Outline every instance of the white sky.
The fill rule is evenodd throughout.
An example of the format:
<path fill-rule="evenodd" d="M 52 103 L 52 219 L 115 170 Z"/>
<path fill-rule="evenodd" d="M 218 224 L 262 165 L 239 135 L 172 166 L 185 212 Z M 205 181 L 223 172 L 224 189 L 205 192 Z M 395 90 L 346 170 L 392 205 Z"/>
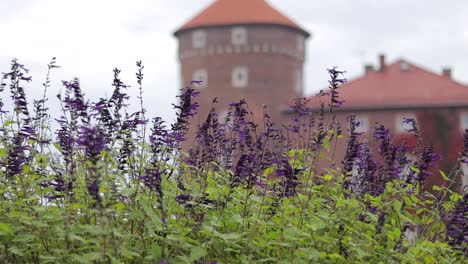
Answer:
<path fill-rule="evenodd" d="M 145 66 L 145 78 L 144 83 L 146 106 L 152 116 L 161 116 L 169 121 L 175 117 L 171 106 L 180 87 L 178 62 L 176 55 L 177 43 L 171 32 L 213 1 L 210 0 L 56 0 L 0 0 L 0 71 L 8 72 L 10 60 L 15 57 L 31 69 L 34 82 L 27 87 L 30 102 L 41 94 L 41 84 L 45 77 L 47 63 L 54 55 L 62 67 L 53 73 L 54 85 L 49 93 L 52 102 L 56 102 L 55 95 L 60 88 L 60 81 L 79 77 L 84 91 L 92 100 L 111 94 L 112 69 L 116 67 L 122 70 L 122 78 L 124 82 L 133 86 L 129 93 L 136 97 L 135 62 L 141 59 Z M 376 63 L 378 53 L 385 52 L 390 63 L 400 57 L 439 73 L 442 67 L 448 66 L 453 68 L 454 79 L 468 84 L 468 1 L 464 0 L 321 0 L 269 0 L 271 4 L 312 33 L 307 45 L 308 56 L 305 71 L 305 90 L 309 94 L 327 86 L 326 69 L 335 66 L 347 71 L 347 77 L 351 79 L 362 74 L 364 63 Z"/>

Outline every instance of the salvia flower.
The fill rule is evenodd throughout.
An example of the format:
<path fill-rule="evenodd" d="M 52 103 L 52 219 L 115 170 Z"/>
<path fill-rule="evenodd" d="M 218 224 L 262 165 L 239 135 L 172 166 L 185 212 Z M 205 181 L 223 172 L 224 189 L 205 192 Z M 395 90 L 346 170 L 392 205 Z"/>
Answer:
<path fill-rule="evenodd" d="M 62 116 L 61 118 L 57 119 L 57 123 L 58 122 L 60 127 L 56 132 L 57 137 L 59 146 L 60 146 L 61 152 L 65 161 L 65 162 L 69 163 L 72 159 L 72 157 L 74 153 L 74 145 L 76 140 L 73 133 L 68 124 L 67 120 Z"/>
<path fill-rule="evenodd" d="M 10 79 L 10 85 L 11 97 L 13 101 L 15 108 L 15 112 L 22 115 L 29 116 L 28 105 L 24 89 L 21 84 L 23 80 L 24 81 L 29 82 L 33 79 L 29 76 L 25 76 L 28 74 L 29 70 L 25 68 L 23 64 L 18 63 L 17 59 L 13 59 L 11 63 L 11 71 L 7 73 L 4 73 L 2 79 Z"/>
<path fill-rule="evenodd" d="M 140 176 L 140 178 L 143 182 L 145 186 L 149 188 L 158 192 L 162 192 L 161 186 L 162 182 L 162 174 L 159 168 L 146 168 L 145 171 L 144 175 Z"/>
<path fill-rule="evenodd" d="M 197 153 L 198 159 L 195 155 L 191 155 L 188 162 L 193 165 L 200 163 L 209 164 L 216 159 L 219 148 L 217 146 L 218 144 L 216 135 L 218 131 L 220 125 L 218 122 L 218 115 L 214 106 L 217 101 L 216 97 L 213 101 L 213 105 L 210 111 L 207 116 L 206 120 L 202 123 L 196 133 L 196 139 L 197 143 L 195 147 L 191 149 L 191 153 Z"/>
<path fill-rule="evenodd" d="M 77 140 L 76 141 L 78 145 L 82 147 L 85 153 L 86 157 L 92 161 L 96 161 L 100 156 L 101 152 L 106 149 L 106 137 L 103 130 L 101 128 L 93 126 L 91 127 L 82 126 L 79 132 L 80 132 Z"/>
<path fill-rule="evenodd" d="M 461 251 L 464 255 L 468 257 L 468 203 L 468 193 L 465 189 L 465 193 L 461 199 L 457 203 L 454 209 L 450 214 L 450 218 L 446 229 L 447 239 L 449 244 L 456 249 Z"/>
<path fill-rule="evenodd" d="M 343 163 L 344 166 L 343 171 L 346 175 L 351 173 L 353 169 L 354 164 L 359 155 L 359 148 L 360 144 L 358 141 L 358 136 L 361 134 L 356 131 L 356 130 L 359 125 L 360 124 L 356 121 L 356 117 L 353 113 L 347 117 L 347 119 L 349 123 L 349 133 L 350 133 L 347 144 L 345 156 Z"/>
<path fill-rule="evenodd" d="M 151 148 L 151 151 L 154 156 L 154 159 L 161 151 L 161 147 L 165 146 L 169 147 L 173 145 L 173 141 L 169 131 L 168 130 L 164 124 L 164 122 L 161 117 L 157 117 L 152 120 L 153 125 L 151 129 L 151 133 L 149 137 L 150 144 Z"/>
<path fill-rule="evenodd" d="M 317 150 L 321 148 L 327 135 L 327 132 L 325 128 L 325 117 L 326 119 L 325 112 L 325 108 L 324 103 L 321 103 L 320 105 L 319 118 L 318 118 L 316 134 L 313 139 L 312 150 Z"/>
<path fill-rule="evenodd" d="M 333 67 L 332 69 L 328 69 L 328 72 L 330 77 L 329 84 L 330 93 L 330 97 L 331 103 L 330 101 L 329 105 L 330 112 L 333 112 L 335 108 L 338 108 L 342 106 L 344 102 L 343 100 L 339 100 L 339 96 L 338 89 L 340 85 L 345 83 L 346 79 L 339 76 L 343 76 L 345 72 L 337 70 L 337 67 Z"/>
<path fill-rule="evenodd" d="M 417 166 L 418 170 L 417 178 L 417 182 L 422 185 L 424 183 L 428 176 L 432 175 L 431 169 L 435 167 L 437 161 L 441 159 L 440 155 L 436 154 L 434 151 L 433 146 L 425 146 L 422 152 Z"/>
<path fill-rule="evenodd" d="M 410 118 L 404 117 L 402 121 L 403 121 L 404 124 L 408 124 L 410 127 L 404 129 L 408 132 L 415 132 L 415 133 L 419 131 L 418 127 L 417 122 L 414 118 Z"/>
<path fill-rule="evenodd" d="M 5 165 L 6 169 L 6 176 L 11 177 L 15 175 L 21 175 L 23 172 L 23 167 L 29 160 L 27 153 L 28 149 L 29 148 L 25 146 L 24 142 L 25 138 L 20 135 L 17 135 L 12 138 L 11 142 L 11 146 L 8 150 L 7 156 L 7 160 Z"/>
<path fill-rule="evenodd" d="M 466 163 L 468 163 L 468 129 L 465 129 L 464 136 L 464 142 L 461 155 L 461 162 Z"/>
<path fill-rule="evenodd" d="M 126 107 L 125 101 L 129 99 L 129 97 L 125 92 L 125 91 L 129 86 L 125 85 L 120 79 L 119 74 L 122 72 L 117 68 L 113 70 L 114 72 L 114 78 L 112 86 L 114 86 L 114 90 L 112 95 L 108 103 L 109 107 L 113 107 L 114 109 L 113 110 L 114 118 L 117 123 L 120 123 L 121 113 L 120 115 L 120 110 L 125 107 Z"/>
<path fill-rule="evenodd" d="M 72 119 L 76 118 L 80 118 L 83 123 L 88 123 L 88 115 L 87 111 L 88 109 L 88 105 L 84 98 L 84 94 L 82 93 L 79 80 L 76 78 L 71 81 L 64 81 L 62 82 L 65 89 L 65 96 L 63 100 L 65 110 L 71 111 Z"/>
<path fill-rule="evenodd" d="M 195 115 L 199 106 L 198 102 L 194 102 L 194 98 L 201 94 L 193 88 L 189 86 L 182 90 L 181 95 L 177 96 L 180 100 L 180 104 L 173 104 L 174 109 L 178 110 L 176 122 L 172 126 L 172 130 L 173 132 L 172 137 L 174 138 L 175 142 L 179 143 L 185 140 L 185 135 L 188 129 L 189 119 Z"/>
<path fill-rule="evenodd" d="M 383 186 L 379 185 L 378 179 L 376 176 L 377 166 L 377 162 L 373 158 L 370 152 L 367 140 L 364 143 L 360 145 L 360 158 L 358 159 L 356 164 L 357 168 L 357 172 L 358 176 L 354 178 L 356 182 L 352 182 L 352 187 L 359 195 L 363 195 L 366 193 L 368 193 L 375 196 L 381 194 L 383 190 Z"/>
<path fill-rule="evenodd" d="M 290 163 L 288 159 L 284 158 L 277 161 L 278 168 L 275 172 L 275 174 L 281 181 L 282 179 L 283 190 L 282 194 L 283 192 L 284 197 L 290 197 L 296 194 L 296 187 L 300 184 L 299 175 L 304 169 L 301 169 L 293 168 Z"/>
<path fill-rule="evenodd" d="M 232 182 L 236 187 L 236 183 L 245 182 L 251 183 L 254 182 L 251 177 L 255 177 L 254 173 L 254 169 L 255 167 L 253 163 L 255 158 L 253 154 L 242 154 L 239 159 L 235 167 L 234 175 L 233 178 Z"/>
<path fill-rule="evenodd" d="M 92 109 L 91 117 L 93 117 L 97 119 L 106 129 L 107 134 L 112 134 L 112 132 L 116 130 L 115 124 L 116 124 L 113 117 L 107 100 L 103 98 L 100 98 L 98 102 L 94 103 L 91 107 Z"/>

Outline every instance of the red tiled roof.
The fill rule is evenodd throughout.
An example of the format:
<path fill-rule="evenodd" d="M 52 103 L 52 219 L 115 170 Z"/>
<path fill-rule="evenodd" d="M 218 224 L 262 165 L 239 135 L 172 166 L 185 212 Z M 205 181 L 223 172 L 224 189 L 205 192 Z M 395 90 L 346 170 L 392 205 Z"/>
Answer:
<path fill-rule="evenodd" d="M 309 36 L 309 33 L 303 29 L 293 21 L 268 4 L 265 0 L 217 0 L 204 10 L 182 26 L 173 34 L 177 35 L 181 31 L 198 27 L 211 26 L 245 24 L 271 24 L 282 25 L 294 28 L 304 33 L 304 35 Z"/>
<path fill-rule="evenodd" d="M 340 99 L 345 101 L 342 109 L 352 108 L 356 109 L 385 108 L 427 107 L 468 105 L 468 87 L 453 80 L 449 77 L 443 76 L 432 72 L 415 65 L 404 60 L 400 59 L 394 63 L 386 66 L 384 71 L 372 70 L 363 76 L 344 84 L 338 88 Z M 318 96 L 311 97 L 311 103 L 317 107 Z M 402 70 L 408 65 L 407 71 Z"/>

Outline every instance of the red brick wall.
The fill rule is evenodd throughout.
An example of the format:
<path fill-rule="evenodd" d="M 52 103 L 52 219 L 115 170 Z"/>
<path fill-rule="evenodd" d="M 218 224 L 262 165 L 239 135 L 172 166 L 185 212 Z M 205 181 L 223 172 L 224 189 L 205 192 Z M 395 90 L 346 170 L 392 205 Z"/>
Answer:
<path fill-rule="evenodd" d="M 282 120 L 280 109 L 291 99 L 300 94 L 296 90 L 296 75 L 298 71 L 302 72 L 305 52 L 297 49 L 297 37 L 303 33 L 286 27 L 267 25 L 245 25 L 247 32 L 247 45 L 241 45 L 237 47 L 231 44 L 231 27 L 218 27 L 202 28 L 206 32 L 207 40 L 205 48 L 199 49 L 192 48 L 192 31 L 184 31 L 179 36 L 179 55 L 181 66 L 182 83 L 187 84 L 191 81 L 193 72 L 198 69 L 206 69 L 208 73 L 208 82 L 207 87 L 200 89 L 202 93 L 198 100 L 202 106 L 200 110 L 202 119 L 210 108 L 211 100 L 215 97 L 219 98 L 218 108 L 222 111 L 226 109 L 229 102 L 245 99 L 253 109 L 261 109 L 262 104 L 268 105 L 273 121 L 278 122 Z M 247 88 L 235 88 L 231 86 L 231 72 L 235 66 L 244 66 L 248 67 L 249 82 Z M 217 52 L 221 49 L 222 53 Z"/>
<path fill-rule="evenodd" d="M 461 115 L 468 112 L 468 108 L 453 108 L 416 109 L 360 111 L 338 112 L 336 119 L 343 124 L 343 129 L 344 137 L 337 142 L 336 149 L 332 148 L 329 152 L 323 151 L 326 156 L 334 155 L 334 160 L 338 162 L 338 167 L 342 168 L 341 162 L 344 156 L 346 147 L 346 140 L 348 135 L 346 118 L 351 112 L 359 116 L 366 116 L 369 121 L 369 130 L 361 136 L 361 139 L 368 138 L 371 143 L 371 148 L 374 153 L 378 154 L 378 146 L 372 138 L 372 130 L 376 123 L 384 125 L 390 132 L 395 143 L 401 143 L 405 141 L 414 146 L 415 141 L 412 133 L 399 132 L 397 128 L 397 118 L 403 116 L 415 115 L 422 131 L 423 139 L 423 146 L 431 144 L 434 146 L 435 152 L 441 155 L 442 159 L 439 163 L 439 169 L 449 174 L 456 164 L 458 156 L 461 150 L 463 143 L 463 132 L 461 126 Z M 432 184 L 443 184 L 444 182 L 438 170 L 433 170 L 434 175 L 427 180 L 428 190 Z M 325 169 L 330 167 L 330 162 L 326 161 L 322 161 L 319 167 Z M 291 116 L 285 116 L 283 120 L 287 121 Z"/>

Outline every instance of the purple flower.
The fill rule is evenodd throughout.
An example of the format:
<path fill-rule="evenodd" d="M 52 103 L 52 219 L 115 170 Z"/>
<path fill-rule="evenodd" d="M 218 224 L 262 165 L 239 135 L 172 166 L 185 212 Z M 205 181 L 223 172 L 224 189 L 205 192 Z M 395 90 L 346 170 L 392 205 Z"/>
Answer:
<path fill-rule="evenodd" d="M 24 145 L 24 137 L 20 136 L 21 135 L 17 135 L 12 138 L 11 142 L 11 146 L 8 150 L 7 155 L 7 159 L 3 166 L 5 166 L 6 172 L 6 177 L 12 177 L 16 175 L 21 175 L 23 172 L 23 166 L 29 161 L 29 157 L 27 155 L 28 147 Z"/>
<path fill-rule="evenodd" d="M 433 146 L 425 146 L 421 154 L 421 156 L 417 164 L 417 167 L 419 171 L 417 175 L 416 181 L 420 184 L 423 185 L 427 177 L 431 175 L 433 173 L 429 170 L 432 168 L 437 164 L 435 163 L 441 159 L 440 155 L 439 155 L 435 153 L 434 152 Z"/>
<path fill-rule="evenodd" d="M 65 97 L 63 100 L 65 110 L 71 111 L 72 119 L 79 117 L 83 123 L 89 123 L 88 118 L 89 119 L 87 111 L 89 105 L 85 102 L 84 95 L 81 90 L 79 80 L 76 78 L 69 82 L 65 81 L 62 82 L 65 88 Z M 59 94 L 59 100 L 61 97 Z"/>
<path fill-rule="evenodd" d="M 238 183 L 245 182 L 247 183 L 247 188 L 251 187 L 254 182 L 256 182 L 256 176 L 254 172 L 255 168 L 254 160 L 255 158 L 253 154 L 242 154 L 239 159 L 235 167 L 234 174 L 232 181 L 233 186 L 237 186 Z"/>
<path fill-rule="evenodd" d="M 181 194 L 177 196 L 176 197 L 175 199 L 177 203 L 184 205 L 193 200 L 193 196 L 186 194 Z"/>
<path fill-rule="evenodd" d="M 408 118 L 404 117 L 403 119 L 403 123 L 406 124 L 412 125 L 411 126 L 411 128 L 405 129 L 407 132 L 414 132 L 418 131 L 417 124 L 416 120 L 413 118 Z"/>
<path fill-rule="evenodd" d="M 337 70 L 337 67 L 333 67 L 332 69 L 328 69 L 328 71 L 330 78 L 329 83 L 330 95 L 331 101 L 329 105 L 331 113 L 336 108 L 342 107 L 341 106 L 343 105 L 344 101 L 338 99 L 339 97 L 338 89 L 340 85 L 345 83 L 347 79 L 341 78 L 340 78 L 345 72 Z"/>
<path fill-rule="evenodd" d="M 112 95 L 108 103 L 108 107 L 114 107 L 113 111 L 115 120 L 116 120 L 119 124 L 121 115 L 120 116 L 120 111 L 123 107 L 127 106 L 124 102 L 129 99 L 129 96 L 123 91 L 130 87 L 126 85 L 120 80 L 119 75 L 121 71 L 117 68 L 113 70 L 114 74 L 114 78 L 112 86 L 114 86 L 114 90 Z"/>
<path fill-rule="evenodd" d="M 468 240 L 468 193 L 465 189 L 465 193 L 462 198 L 457 202 L 455 207 L 449 215 L 449 221 L 446 228 L 447 239 L 449 244 L 456 249 L 461 251 L 465 256 L 468 256 L 468 247 L 466 247 Z"/>
<path fill-rule="evenodd" d="M 358 137 L 361 133 L 356 132 L 356 128 L 359 126 L 359 122 L 356 122 L 355 119 L 356 118 L 354 114 L 352 114 L 347 117 L 347 119 L 349 123 L 349 130 L 350 134 L 347 142 L 347 146 L 344 160 L 343 161 L 343 166 L 344 164 L 343 173 L 344 171 L 345 175 L 349 175 L 352 172 L 354 164 L 356 159 L 359 158 L 360 151 L 360 144 L 358 141 Z"/>
<path fill-rule="evenodd" d="M 161 147 L 165 146 L 169 147 L 173 147 L 174 143 L 170 131 L 169 132 L 164 124 L 164 122 L 161 117 L 157 117 L 152 120 L 153 125 L 151 129 L 151 133 L 149 137 L 150 147 L 151 145 L 151 151 L 153 155 L 152 160 L 156 160 L 157 156 L 161 151 Z"/>
<path fill-rule="evenodd" d="M 201 164 L 209 164 L 214 161 L 215 161 L 218 156 L 219 146 L 218 148 L 219 143 L 218 130 L 220 129 L 220 125 L 218 121 L 218 115 L 214 106 L 218 100 L 215 98 L 212 103 L 213 105 L 206 119 L 200 126 L 196 133 L 196 142 L 195 146 L 191 148 L 189 153 L 190 155 L 187 161 L 190 164 L 197 167 Z"/>
<path fill-rule="evenodd" d="M 306 129 L 307 131 L 314 126 L 314 119 L 312 113 L 312 109 L 307 107 L 308 99 L 301 97 L 296 97 L 294 101 L 294 105 L 290 106 L 290 108 L 293 112 L 293 116 L 291 120 L 293 123 L 286 128 L 293 133 L 297 134 L 300 132 L 300 128 Z"/>
<path fill-rule="evenodd" d="M 464 163 L 468 163 L 468 129 L 465 129 L 464 136 L 464 142 L 461 155 L 461 161 Z"/>
<path fill-rule="evenodd" d="M 191 87 L 187 87 L 183 89 L 181 95 L 177 96 L 180 100 L 180 103 L 177 105 L 173 104 L 174 109 L 178 110 L 176 122 L 172 126 L 172 136 L 174 140 L 177 144 L 185 140 L 185 135 L 188 129 L 189 119 L 194 116 L 197 112 L 199 105 L 198 103 L 193 101 L 195 97 L 196 97 L 201 93 L 196 91 Z"/>
<path fill-rule="evenodd" d="M 60 128 L 56 131 L 59 147 L 60 145 L 61 150 L 61 154 L 63 155 L 65 162 L 69 163 L 71 160 L 74 153 L 74 149 L 75 139 L 66 119 L 63 116 L 59 119 L 57 119 L 58 124 L 59 122 Z"/>
<path fill-rule="evenodd" d="M 319 114 L 319 118 L 318 120 L 316 134 L 313 140 L 313 144 L 312 146 L 314 151 L 320 149 L 327 135 L 327 131 L 325 129 L 325 117 L 326 119 L 325 112 L 325 108 L 323 103 L 321 103 Z"/>
<path fill-rule="evenodd" d="M 106 137 L 103 130 L 98 127 L 90 127 L 82 126 L 79 132 L 78 140 L 75 142 L 84 149 L 86 157 L 95 162 L 99 158 L 101 153 L 106 147 Z"/>
<path fill-rule="evenodd" d="M 292 196 L 296 194 L 296 188 L 300 183 L 298 175 L 303 171 L 305 170 L 303 169 L 299 169 L 293 168 L 290 164 L 289 160 L 285 158 L 282 159 L 278 161 L 277 162 L 278 168 L 275 172 L 276 176 L 280 177 L 280 179 L 282 179 L 283 190 L 282 195 L 283 193 L 284 197 L 288 197 Z"/>
<path fill-rule="evenodd" d="M 161 187 L 162 181 L 162 177 L 161 172 L 159 168 L 146 168 L 143 176 L 140 176 L 140 179 L 143 180 L 144 185 L 153 190 L 155 190 L 159 192 L 162 192 L 162 185 Z"/>

